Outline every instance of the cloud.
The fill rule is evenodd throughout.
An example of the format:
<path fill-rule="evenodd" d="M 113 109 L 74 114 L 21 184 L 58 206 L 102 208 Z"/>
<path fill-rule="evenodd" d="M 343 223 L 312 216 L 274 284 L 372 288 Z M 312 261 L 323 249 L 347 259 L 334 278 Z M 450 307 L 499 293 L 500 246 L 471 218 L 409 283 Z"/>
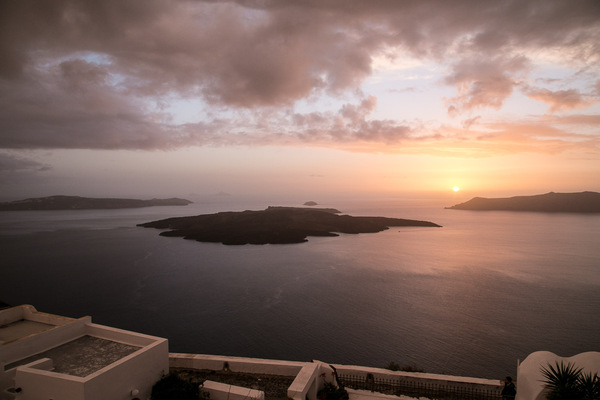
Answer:
<path fill-rule="evenodd" d="M 594 92 L 595 96 L 600 98 L 600 80 L 597 80 L 594 85 Z"/>
<path fill-rule="evenodd" d="M 348 143 L 359 142 L 371 142 L 382 146 L 389 145 L 397 145 L 406 140 L 411 140 L 417 129 L 409 125 L 397 121 L 369 119 L 369 115 L 374 109 L 378 99 L 373 96 L 366 97 L 358 104 L 345 104 L 335 113 L 311 113 L 307 115 L 296 114 L 292 115 L 290 130 L 305 142 L 312 142 L 323 145 L 337 144 L 343 147 L 347 147 Z"/>
<path fill-rule="evenodd" d="M 49 165 L 40 163 L 36 161 L 20 156 L 8 153 L 0 152 L 0 173 L 11 172 L 42 172 L 50 170 L 51 168 Z"/>
<path fill-rule="evenodd" d="M 186 125 L 184 129 L 185 134 L 203 144 L 214 145 L 281 145 L 285 146 L 306 145 L 352 149 L 356 145 L 364 146 L 365 143 L 372 143 L 373 146 L 383 148 L 387 145 L 397 145 L 408 140 L 414 140 L 413 136 L 419 133 L 419 128 L 405 123 L 389 120 L 370 119 L 369 117 L 376 104 L 377 100 L 373 95 L 362 99 L 358 104 L 345 103 L 336 111 L 300 113 L 283 110 L 271 110 L 260 113 L 252 112 L 239 112 L 234 120 L 218 120 Z"/>
<path fill-rule="evenodd" d="M 575 117 L 558 117 L 550 116 L 544 119 L 533 121 L 525 119 L 519 120 L 488 122 L 484 123 L 478 121 L 476 130 L 472 125 L 469 129 L 463 129 L 444 126 L 440 129 L 441 137 L 420 147 L 418 151 L 436 155 L 460 155 L 464 157 L 485 157 L 524 153 L 554 155 L 563 153 L 574 155 L 598 158 L 600 151 L 600 137 L 597 130 L 592 134 L 581 133 L 581 128 L 593 125 L 597 120 L 596 116 L 582 116 Z"/>
<path fill-rule="evenodd" d="M 367 96 L 335 112 L 316 111 L 299 114 L 290 111 L 299 101 L 329 96 L 347 100 L 373 72 L 373 60 L 391 48 L 420 61 L 451 65 L 443 82 L 457 88 L 457 95 L 449 100 L 448 107 L 458 114 L 481 108 L 500 108 L 529 70 L 534 55 L 553 50 L 565 55 L 563 63 L 592 64 L 600 59 L 599 29 L 600 5 L 597 1 L 566 2 L 541 0 L 493 2 L 471 0 L 402 2 L 349 0 L 303 1 L 240 0 L 227 2 L 172 0 L 121 1 L 61 0 L 46 2 L 22 0 L 0 2 L 0 148 L 165 149 L 210 143 L 311 143 L 322 142 L 334 146 L 352 141 L 380 144 L 399 143 L 416 136 L 417 123 L 371 119 L 374 102 Z M 205 119 L 199 124 L 174 125 L 163 106 L 171 99 L 203 99 Z M 543 97 L 557 108 L 578 103 L 554 92 Z"/>
<path fill-rule="evenodd" d="M 181 1 L 118 2 L 58 1 L 40 8 L 26 0 L 17 4 L 5 4 L 4 21 L 8 30 L 14 30 L 8 37 L 19 38 L 18 42 L 5 41 L 2 53 L 4 64 L 0 69 L 2 75 L 13 78 L 27 73 L 27 67 L 37 61 L 33 56 L 35 52 L 42 51 L 41 56 L 52 57 L 74 54 L 81 50 L 106 56 L 114 73 L 122 77 L 121 84 L 133 95 L 163 95 L 173 91 L 185 94 L 201 94 L 211 101 L 238 107 L 272 106 L 287 105 L 320 89 L 336 91 L 355 86 L 370 73 L 370 54 L 362 37 L 344 34 L 328 24 L 323 15 L 310 13 L 296 14 L 287 10 L 273 10 L 261 12 L 232 4 L 217 4 Z"/>
<path fill-rule="evenodd" d="M 469 130 L 471 126 L 475 124 L 481 117 L 479 115 L 472 118 L 464 119 L 466 120 L 462 121 L 462 126 L 465 130 Z"/>
<path fill-rule="evenodd" d="M 553 117 L 552 121 L 556 123 L 574 124 L 581 126 L 589 126 L 596 127 L 600 126 L 600 115 L 592 115 L 580 114 L 578 115 L 569 115 L 557 117 Z"/>
<path fill-rule="evenodd" d="M 391 93 L 408 93 L 417 92 L 417 88 L 413 87 L 405 87 L 407 88 L 397 89 L 390 89 L 386 92 Z"/>
<path fill-rule="evenodd" d="M 512 94 L 514 88 L 519 85 L 519 81 L 514 78 L 517 74 L 526 70 L 528 66 L 527 60 L 523 57 L 516 57 L 509 59 L 470 60 L 472 59 L 463 60 L 452 66 L 453 73 L 445 78 L 445 84 L 457 86 L 458 96 L 448 99 L 450 104 L 449 115 L 484 107 L 500 108 L 505 100 Z"/>
<path fill-rule="evenodd" d="M 357 104 L 345 104 L 336 111 L 322 112 L 296 113 L 273 111 L 262 114 L 248 113 L 239 114 L 236 122 L 222 121 L 201 125 L 193 124 L 188 127 L 190 132 L 201 133 L 203 143 L 218 146 L 233 145 L 256 146 L 264 145 L 334 147 L 348 151 L 417 154 L 428 154 L 440 156 L 483 157 L 524 153 L 556 155 L 562 153 L 596 155 L 600 154 L 600 134 L 598 130 L 599 116 L 595 115 L 546 116 L 538 119 L 529 118 L 492 121 L 485 121 L 479 116 L 463 120 L 462 127 L 434 126 L 424 123 L 405 123 L 389 120 L 368 120 L 375 98 L 366 98 Z M 280 130 L 270 129 L 273 122 Z"/>
<path fill-rule="evenodd" d="M 559 111 L 585 107 L 589 106 L 592 102 L 588 96 L 581 94 L 577 89 L 573 89 L 554 91 L 542 88 L 537 88 L 529 87 L 524 90 L 524 93 L 531 98 L 548 104 L 550 113 L 554 113 Z"/>
<path fill-rule="evenodd" d="M 0 142 L 4 148 L 20 149 L 51 148 L 71 148 L 124 149 L 169 147 L 174 144 L 167 128 L 158 123 L 152 123 L 149 116 L 134 107 L 134 101 L 111 92 L 111 90 L 101 91 L 79 91 L 79 88 L 74 91 L 66 90 L 60 79 L 40 88 L 34 85 L 34 89 L 20 91 L 12 88 L 13 85 L 0 82 L 0 89 L 14 93 L 13 98 L 1 98 L 0 103 L 0 118 L 3 127 L 0 133 Z"/>

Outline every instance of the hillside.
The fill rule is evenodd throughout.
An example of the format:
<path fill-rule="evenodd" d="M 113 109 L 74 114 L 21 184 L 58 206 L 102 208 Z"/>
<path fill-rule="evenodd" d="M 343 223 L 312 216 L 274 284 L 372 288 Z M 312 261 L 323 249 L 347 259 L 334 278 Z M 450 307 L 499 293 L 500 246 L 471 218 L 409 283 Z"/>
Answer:
<path fill-rule="evenodd" d="M 448 209 L 482 211 L 516 211 L 549 212 L 584 213 L 600 213 L 600 193 L 587 191 L 586 192 L 570 193 L 556 193 L 552 192 L 544 194 L 529 196 L 519 196 L 507 198 L 488 198 L 476 197 L 466 202 L 449 207 L 445 207 Z"/>
<path fill-rule="evenodd" d="M 60 195 L 40 198 L 32 198 L 10 202 L 0 203 L 0 211 L 46 210 L 71 210 L 104 209 L 137 208 L 156 206 L 184 206 L 192 203 L 191 201 L 177 198 L 144 200 L 134 199 L 108 198 L 90 198 L 75 196 L 65 196 Z"/>

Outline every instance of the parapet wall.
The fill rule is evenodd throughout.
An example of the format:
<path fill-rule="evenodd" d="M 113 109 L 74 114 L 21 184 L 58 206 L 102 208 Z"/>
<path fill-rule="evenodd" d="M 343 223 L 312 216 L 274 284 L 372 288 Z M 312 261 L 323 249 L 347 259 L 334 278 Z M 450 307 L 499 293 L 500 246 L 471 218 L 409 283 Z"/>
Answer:
<path fill-rule="evenodd" d="M 201 386 L 201 390 L 210 394 L 210 400 L 265 400 L 265 393 L 262 391 L 225 384 L 207 380 Z"/>
<path fill-rule="evenodd" d="M 335 368 L 338 377 L 351 379 L 361 383 L 373 381 L 394 382 L 399 382 L 417 387 L 437 387 L 447 392 L 458 393 L 475 393 L 482 394 L 481 398 L 494 398 L 499 397 L 502 386 L 500 381 L 487 379 L 423 373 L 416 373 L 397 371 L 391 371 L 386 369 L 325 363 L 317 361 L 311 362 L 299 362 L 222 356 L 170 353 L 169 358 L 170 368 L 176 368 L 206 370 L 227 370 L 235 372 L 267 374 L 296 377 L 288 390 L 288 397 L 295 400 L 316 400 L 318 390 L 322 388 L 326 379 L 329 383 L 334 380 L 332 372 Z"/>
<path fill-rule="evenodd" d="M 457 387 L 467 386 L 479 388 L 501 387 L 500 381 L 480 378 L 467 377 L 448 375 L 415 372 L 393 371 L 385 369 L 360 366 L 352 366 L 332 364 L 336 368 L 338 376 L 352 376 L 366 379 L 371 377 L 375 380 L 381 380 L 390 381 L 397 380 L 418 382 L 423 381 L 433 384 L 440 384 L 448 386 Z"/>
<path fill-rule="evenodd" d="M 32 305 L 20 305 L 22 306 L 11 307 L 3 310 L 0 314 L 0 326 L 4 325 L 24 319 L 38 322 L 48 324 L 48 325 L 59 326 L 68 324 L 75 320 L 75 319 L 67 317 L 45 313 L 37 311 Z"/>
<path fill-rule="evenodd" d="M 179 353 L 169 353 L 169 360 L 170 368 L 178 368 L 204 370 L 216 370 L 214 371 L 227 370 L 237 372 L 274 375 L 287 376 L 296 376 L 306 363 L 300 362 L 276 360 L 210 355 Z"/>
<path fill-rule="evenodd" d="M 85 333 L 88 335 L 117 342 L 140 347 L 148 346 L 156 342 L 160 338 L 139 333 L 134 334 L 130 331 L 91 323 L 86 324 L 86 329 Z"/>
<path fill-rule="evenodd" d="M 34 335 L 21 339 L 17 342 L 10 343 L 5 345 L 0 349 L 1 363 L 8 364 L 17 361 L 33 354 L 40 353 L 49 349 L 68 342 L 85 334 L 86 324 L 91 323 L 91 317 L 84 317 L 79 319 L 71 320 L 70 323 L 55 327 L 40 334 Z"/>

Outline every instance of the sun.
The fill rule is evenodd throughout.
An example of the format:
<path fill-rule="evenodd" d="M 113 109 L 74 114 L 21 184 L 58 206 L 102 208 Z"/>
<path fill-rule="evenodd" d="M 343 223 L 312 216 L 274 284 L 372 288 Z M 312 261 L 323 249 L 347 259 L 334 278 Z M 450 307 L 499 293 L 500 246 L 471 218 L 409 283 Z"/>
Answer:
<path fill-rule="evenodd" d="M 460 187 L 456 186 L 454 186 L 453 189 L 454 192 L 458 192 L 460 189 Z"/>

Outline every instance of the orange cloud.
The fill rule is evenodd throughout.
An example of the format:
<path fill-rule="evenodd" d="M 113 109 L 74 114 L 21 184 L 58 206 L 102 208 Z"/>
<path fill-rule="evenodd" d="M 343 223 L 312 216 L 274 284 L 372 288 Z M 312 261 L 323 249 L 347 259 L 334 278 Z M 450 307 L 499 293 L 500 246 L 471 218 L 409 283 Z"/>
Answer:
<path fill-rule="evenodd" d="M 514 75 L 527 69 L 527 60 L 523 57 L 517 57 L 507 60 L 500 58 L 486 60 L 476 59 L 466 59 L 453 66 L 453 73 L 445 78 L 445 84 L 456 86 L 459 95 L 446 101 L 450 104 L 449 113 L 454 114 L 483 107 L 500 108 L 505 100 L 512 94 L 513 89 L 520 83 L 514 79 Z"/>
<path fill-rule="evenodd" d="M 354 95 L 372 71 L 373 59 L 385 49 L 397 48 L 414 58 L 448 68 L 444 83 L 457 88 L 457 95 L 449 100 L 448 108 L 457 114 L 481 108 L 499 109 L 520 83 L 532 61 L 527 55 L 549 49 L 563 49 L 571 55 L 570 62 L 590 63 L 600 55 L 597 37 L 600 6 L 597 1 L 568 2 L 537 0 L 496 3 L 472 0 L 403 2 L 350 0 L 342 1 L 236 1 L 224 2 L 171 0 L 150 0 L 138 2 L 57 0 L 49 2 L 22 0 L 1 3 L 0 14 L 0 148 L 168 149 L 194 145 L 238 143 L 266 144 L 281 143 L 316 143 L 334 147 L 398 147 L 429 140 L 443 144 L 440 133 L 425 129 L 401 106 L 398 120 L 373 119 L 374 97 Z M 202 123 L 175 126 L 160 106 L 171 99 L 202 99 Z M 562 110 L 582 106 L 584 97 L 576 92 L 546 92 L 530 91 L 530 95 L 551 105 L 551 109 Z M 342 104 L 338 111 L 323 111 L 317 108 L 303 114 L 292 111 L 299 101 L 316 99 L 330 95 Z M 347 100 L 349 92 L 360 104 Z"/>
<path fill-rule="evenodd" d="M 527 88 L 524 92 L 528 97 L 545 103 L 550 106 L 549 111 L 552 113 L 564 110 L 587 107 L 592 103 L 591 99 L 579 92 L 578 90 L 574 89 L 555 91 L 551 91 L 547 89 L 539 88 Z"/>

